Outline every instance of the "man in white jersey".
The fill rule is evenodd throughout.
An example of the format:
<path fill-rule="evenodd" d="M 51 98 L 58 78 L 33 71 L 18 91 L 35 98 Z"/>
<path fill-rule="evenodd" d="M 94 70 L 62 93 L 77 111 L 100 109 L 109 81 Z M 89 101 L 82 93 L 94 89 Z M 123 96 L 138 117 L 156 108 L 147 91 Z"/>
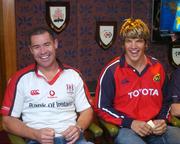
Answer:
<path fill-rule="evenodd" d="M 1 111 L 2 116 L 3 114 L 3 126 L 6 131 L 25 138 L 28 139 L 28 144 L 84 144 L 88 143 L 83 136 L 83 132 L 89 125 L 93 116 L 93 112 L 89 102 L 90 95 L 86 85 L 83 81 L 78 71 L 66 65 L 64 65 L 56 59 L 56 50 L 58 46 L 58 42 L 52 33 L 52 32 L 44 28 L 37 28 L 31 32 L 29 37 L 30 41 L 29 48 L 35 60 L 35 64 L 30 65 L 15 73 L 11 78 L 6 89 L 6 91 Z"/>

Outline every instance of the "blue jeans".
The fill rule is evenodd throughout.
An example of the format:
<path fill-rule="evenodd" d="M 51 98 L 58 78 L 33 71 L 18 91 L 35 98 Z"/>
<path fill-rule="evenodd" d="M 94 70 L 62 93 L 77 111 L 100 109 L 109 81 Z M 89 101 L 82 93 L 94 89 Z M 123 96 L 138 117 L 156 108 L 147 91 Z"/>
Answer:
<path fill-rule="evenodd" d="M 167 129 L 166 133 L 163 133 L 165 134 L 159 136 L 157 135 L 152 135 L 144 137 L 141 137 L 138 135 L 132 130 L 128 128 L 122 128 L 120 129 L 118 134 L 115 139 L 115 144 L 180 144 L 180 128 L 176 127 L 168 126 Z"/>
<path fill-rule="evenodd" d="M 79 138 L 75 143 L 76 144 L 94 144 L 91 142 L 87 142 L 84 137 L 82 133 Z M 54 144 L 65 144 L 68 142 L 62 137 L 55 137 L 54 140 Z M 30 140 L 27 144 L 40 144 L 40 143 L 34 140 Z"/>

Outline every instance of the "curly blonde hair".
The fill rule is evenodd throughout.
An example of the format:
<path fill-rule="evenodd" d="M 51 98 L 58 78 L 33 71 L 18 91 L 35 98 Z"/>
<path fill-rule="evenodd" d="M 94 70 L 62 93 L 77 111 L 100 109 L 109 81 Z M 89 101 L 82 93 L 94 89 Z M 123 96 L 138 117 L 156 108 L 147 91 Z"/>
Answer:
<path fill-rule="evenodd" d="M 145 40 L 146 42 L 149 39 L 150 33 L 148 26 L 141 20 L 139 19 L 134 19 L 128 18 L 130 19 L 126 19 L 122 26 L 120 30 L 120 37 L 121 35 L 124 41 L 125 39 L 126 38 L 141 38 Z"/>

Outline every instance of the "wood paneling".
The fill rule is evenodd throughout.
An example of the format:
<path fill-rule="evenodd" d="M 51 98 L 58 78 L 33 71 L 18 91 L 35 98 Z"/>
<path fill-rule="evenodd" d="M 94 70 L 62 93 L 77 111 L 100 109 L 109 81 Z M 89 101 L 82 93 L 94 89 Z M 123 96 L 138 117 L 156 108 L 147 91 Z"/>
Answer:
<path fill-rule="evenodd" d="M 1 0 L 0 3 L 0 68 L 0 93 L 0 102 L 2 101 L 4 90 L 7 82 L 10 76 L 15 72 L 17 68 L 16 63 L 16 42 L 15 15 L 15 4 L 14 0 Z"/>

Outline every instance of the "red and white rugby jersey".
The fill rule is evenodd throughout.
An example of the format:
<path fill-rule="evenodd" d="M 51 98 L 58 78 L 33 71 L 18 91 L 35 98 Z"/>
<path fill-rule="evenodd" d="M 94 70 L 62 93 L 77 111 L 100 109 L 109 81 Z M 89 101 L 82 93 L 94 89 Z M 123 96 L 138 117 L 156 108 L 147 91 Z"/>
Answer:
<path fill-rule="evenodd" d="M 54 128 L 57 133 L 61 132 L 71 125 L 76 124 L 76 120 L 77 116 L 76 111 L 80 112 L 90 107 L 87 97 L 90 97 L 86 86 L 83 81 L 78 72 L 71 68 L 65 66 L 62 68 L 60 67 L 56 75 L 51 82 L 47 82 L 46 80 L 41 72 L 37 70 L 35 65 L 31 65 L 17 72 L 10 80 L 7 87 L 2 107 L 1 112 L 4 115 L 9 115 L 15 117 L 22 117 L 23 122 L 28 126 L 37 129 L 47 127 Z"/>
<path fill-rule="evenodd" d="M 166 78 L 164 70 L 161 64 L 155 59 L 151 57 L 147 57 L 148 61 L 145 69 L 140 74 L 132 67 L 125 62 L 124 54 L 122 57 L 118 57 L 113 60 L 102 70 L 97 86 L 96 90 L 95 105 L 95 110 L 102 119 L 120 126 L 126 127 L 130 127 L 133 120 L 140 120 L 147 121 L 151 119 L 161 118 L 165 119 L 167 115 L 169 109 L 169 105 L 167 96 L 166 92 L 165 85 Z"/>

